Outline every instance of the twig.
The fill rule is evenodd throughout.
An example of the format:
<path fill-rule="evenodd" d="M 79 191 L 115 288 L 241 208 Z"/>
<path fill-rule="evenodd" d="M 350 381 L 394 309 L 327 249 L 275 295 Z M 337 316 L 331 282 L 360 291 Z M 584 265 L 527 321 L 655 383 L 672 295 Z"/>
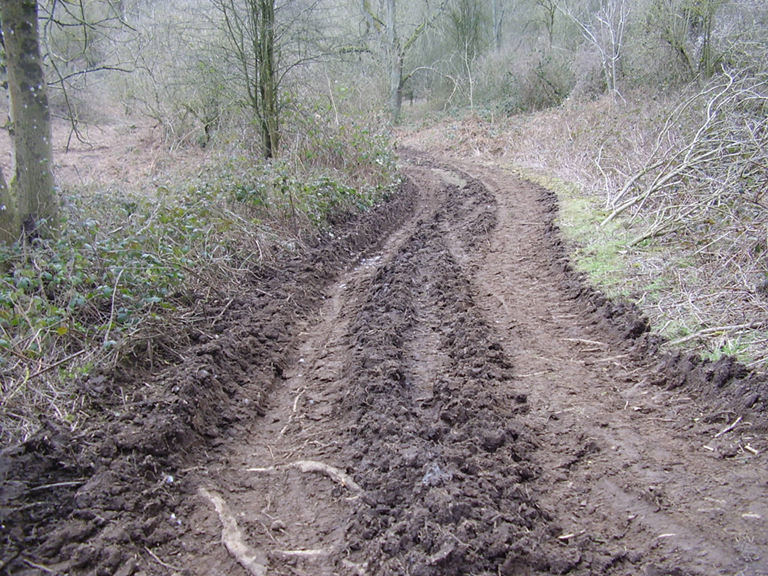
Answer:
<path fill-rule="evenodd" d="M 608 347 L 608 345 L 604 343 L 597 341 L 585 339 L 577 338 L 566 338 L 563 340 L 570 342 L 586 344 L 590 345 L 594 345 L 602 347 Z"/>
<path fill-rule="evenodd" d="M 301 397 L 305 391 L 305 389 L 301 389 L 295 398 L 293 405 L 293 413 L 297 413 L 296 412 L 298 408 L 298 404 Z"/>
<path fill-rule="evenodd" d="M 283 469 L 295 468 L 305 473 L 315 472 L 324 474 L 336 482 L 347 488 L 351 491 L 358 494 L 362 494 L 363 490 L 348 474 L 336 468 L 317 461 L 304 460 L 295 462 L 288 464 L 263 468 L 252 468 L 245 470 L 249 472 L 268 473 L 273 473 Z"/>
<path fill-rule="evenodd" d="M 700 337 L 721 332 L 733 332 L 741 330 L 754 329 L 762 328 L 766 326 L 766 322 L 751 322 L 753 323 L 728 326 L 723 326 L 704 329 L 690 335 L 674 341 L 669 344 L 673 346 L 681 344 Z"/>
<path fill-rule="evenodd" d="M 207 279 L 194 270 L 184 265 L 179 266 L 187 272 L 198 278 L 202 282 L 208 286 L 213 292 L 215 292 L 220 299 L 226 299 L 227 295 L 222 291 L 216 287 Z"/>
<path fill-rule="evenodd" d="M 116 298 L 118 285 L 121 277 L 124 271 L 122 267 L 116 279 L 112 294 L 110 316 L 103 342 L 104 342 L 105 347 L 109 340 L 109 336 L 111 331 L 115 310 L 115 300 Z"/>
<path fill-rule="evenodd" d="M 61 365 L 70 361 L 86 352 L 87 350 L 83 349 L 49 366 L 39 370 L 31 375 L 30 375 L 28 379 L 31 379 L 41 375 Z"/>
<path fill-rule="evenodd" d="M 147 553 L 157 562 L 161 565 L 175 572 L 181 572 L 181 569 L 175 566 L 169 564 L 163 561 L 153 552 L 149 548 L 145 546 L 144 548 Z"/>
<path fill-rule="evenodd" d="M 739 416 L 733 423 L 722 430 L 713 437 L 717 438 L 732 430 L 739 424 L 742 419 L 742 416 Z"/>
<path fill-rule="evenodd" d="M 629 356 L 629 354 L 620 354 L 620 355 L 604 358 L 593 360 L 593 363 L 600 363 L 611 362 Z"/>
<path fill-rule="evenodd" d="M 71 487 L 80 485 L 85 484 L 85 480 L 78 481 L 72 481 L 62 482 L 50 484 L 34 487 L 29 489 L 28 492 L 34 492 L 49 489 L 61 487 Z"/>
<path fill-rule="evenodd" d="M 25 558 L 22 558 L 22 562 L 33 568 L 40 570 L 47 573 L 54 574 L 56 573 L 56 571 L 45 566 L 34 562 Z"/>
<path fill-rule="evenodd" d="M 520 374 L 515 375 L 516 378 L 526 378 L 540 376 L 553 372 L 553 370 L 549 369 L 551 370 L 547 370 L 539 372 L 532 373 Z"/>
<path fill-rule="evenodd" d="M 211 502 L 214 506 L 222 524 L 222 541 L 229 552 L 241 566 L 247 570 L 253 576 L 267 576 L 267 561 L 265 556 L 262 552 L 253 549 L 244 542 L 242 533 L 239 529 L 235 518 L 227 504 L 222 497 L 217 494 L 211 493 L 204 488 L 200 488 L 199 493 Z"/>

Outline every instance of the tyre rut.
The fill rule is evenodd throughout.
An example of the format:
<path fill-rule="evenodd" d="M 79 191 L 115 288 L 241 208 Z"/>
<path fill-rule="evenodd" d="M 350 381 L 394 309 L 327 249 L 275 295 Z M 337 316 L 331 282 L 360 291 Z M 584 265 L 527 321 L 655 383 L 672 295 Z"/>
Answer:
<path fill-rule="evenodd" d="M 272 396 L 267 417 L 239 442 L 220 448 L 199 483 L 221 494 L 236 513 L 240 531 L 262 556 L 270 574 L 391 574 L 396 575 L 521 574 L 760 574 L 767 531 L 752 520 L 768 517 L 758 489 L 744 489 L 751 482 L 766 488 L 765 472 L 749 460 L 734 464 L 702 455 L 696 431 L 678 426 L 690 416 L 690 402 L 652 387 L 653 363 L 636 349 L 634 338 L 646 328 L 620 308 L 609 317 L 587 297 L 570 270 L 553 223 L 553 200 L 542 190 L 496 168 L 472 162 L 441 164 L 426 155 L 405 151 L 406 174 L 422 195 L 414 217 L 328 290 L 326 304 L 302 332 L 293 365 L 285 371 L 285 382 Z M 189 516 L 199 530 L 183 547 L 199 574 L 236 573 L 242 569 L 218 541 L 220 519 L 209 503 L 199 496 L 188 500 Z M 350 476 L 360 488 L 359 493 L 332 476 L 285 466 L 304 461 L 320 462 Z M 700 504 L 709 497 L 721 515 Z"/>
<path fill-rule="evenodd" d="M 622 564 L 664 574 L 673 569 L 685 574 L 765 574 L 766 529 L 762 523 L 753 521 L 763 517 L 766 474 L 759 462 L 748 456 L 733 462 L 714 458 L 704 446 L 712 434 L 696 425 L 703 410 L 683 394 L 650 386 L 658 359 L 644 355 L 633 339 L 634 321 L 620 317 L 606 323 L 606 313 L 576 287 L 558 236 L 554 232 L 551 194 L 496 167 L 488 168 L 477 162 L 464 168 L 483 181 L 499 200 L 499 229 L 506 233 L 497 235 L 475 276 L 482 308 L 496 319 L 517 369 L 515 381 L 524 383 L 533 408 L 524 420 L 541 444 L 534 458 L 545 472 L 535 488 L 539 503 L 556 518 L 569 545 L 580 550 L 579 572 L 596 573 L 618 570 Z M 505 314 L 499 314 L 499 297 L 506 303 Z"/>

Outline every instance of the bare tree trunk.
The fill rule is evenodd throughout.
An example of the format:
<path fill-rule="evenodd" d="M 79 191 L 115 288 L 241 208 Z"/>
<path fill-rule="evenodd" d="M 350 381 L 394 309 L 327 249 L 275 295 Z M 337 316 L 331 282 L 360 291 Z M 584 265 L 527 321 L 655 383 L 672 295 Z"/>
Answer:
<path fill-rule="evenodd" d="M 556 15 L 558 8 L 556 0 L 536 0 L 535 4 L 542 9 L 544 13 L 543 17 L 543 21 L 548 33 L 548 45 L 550 49 L 553 48 L 554 40 L 554 28 Z"/>
<path fill-rule="evenodd" d="M 502 43 L 502 30 L 504 10 L 503 4 L 503 0 L 492 0 L 492 17 L 494 46 L 497 51 L 501 49 Z"/>
<path fill-rule="evenodd" d="M 402 105 L 403 69 L 403 56 L 400 49 L 400 44 L 396 28 L 396 9 L 395 0 L 387 0 L 386 30 L 387 32 L 387 53 L 389 72 L 390 96 L 390 110 L 395 124 L 399 121 Z"/>
<path fill-rule="evenodd" d="M 37 10 L 38 6 L 36 0 L 0 0 L 0 6 L 5 46 L 12 126 L 10 131 L 13 151 L 13 173 L 9 182 L 10 194 L 17 200 L 18 214 L 14 221 L 20 223 L 22 230 L 27 237 L 51 233 L 57 228 L 59 202 L 54 189 L 52 136 L 46 84 L 40 50 Z"/>
<path fill-rule="evenodd" d="M 406 56 L 421 36 L 445 10 L 448 0 L 440 0 L 440 4 L 432 9 L 423 21 L 414 27 L 410 35 L 402 40 L 397 29 L 396 0 L 387 0 L 379 5 L 386 13 L 374 11 L 369 0 L 360 0 L 359 5 L 366 24 L 366 33 L 374 37 L 377 45 L 376 51 L 380 57 L 380 61 L 386 72 L 389 86 L 389 107 L 394 123 L 399 122 L 402 105 L 403 88 L 413 73 L 404 74 L 404 66 Z"/>
<path fill-rule="evenodd" d="M 618 80 L 621 75 L 624 44 L 624 38 L 630 12 L 629 0 L 601 0 L 597 11 L 581 19 L 570 12 L 565 12 L 579 27 L 585 39 L 592 44 L 599 54 L 608 92 L 613 96 L 620 95 L 618 87 Z"/>
<path fill-rule="evenodd" d="M 275 0 L 261 0 L 260 21 L 260 29 L 259 89 L 261 96 L 261 114 L 262 135 L 265 158 L 272 158 L 278 153 L 279 141 L 279 114 L 277 96 L 277 88 L 275 64 Z"/>
<path fill-rule="evenodd" d="M 231 55 L 240 73 L 248 104 L 251 108 L 260 132 L 263 156 L 268 159 L 277 157 L 279 146 L 279 86 L 276 40 L 276 16 L 275 0 L 214 0 L 213 4 L 223 17 L 223 29 L 229 45 Z"/>
<path fill-rule="evenodd" d="M 720 3 L 715 0 L 709 0 L 702 3 L 700 19 L 701 17 L 700 35 L 697 42 L 700 46 L 699 69 L 700 73 L 706 78 L 711 77 L 715 71 L 715 63 L 716 59 L 712 47 L 712 33 L 715 15 Z"/>

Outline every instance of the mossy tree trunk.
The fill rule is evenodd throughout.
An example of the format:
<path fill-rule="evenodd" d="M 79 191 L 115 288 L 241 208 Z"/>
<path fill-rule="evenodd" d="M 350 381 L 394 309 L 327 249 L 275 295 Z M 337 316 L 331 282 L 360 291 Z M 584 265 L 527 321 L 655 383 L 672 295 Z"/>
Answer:
<path fill-rule="evenodd" d="M 259 47 L 261 51 L 259 65 L 260 72 L 258 76 L 259 90 L 261 97 L 260 102 L 261 108 L 260 112 L 262 127 L 262 136 L 265 158 L 272 158 L 277 155 L 279 146 L 279 117 L 275 54 L 275 0 L 260 0 L 260 40 Z"/>
<path fill-rule="evenodd" d="M 17 238 L 21 232 L 28 238 L 40 235 L 49 235 L 57 229 L 59 201 L 54 189 L 52 135 L 46 83 L 40 49 L 37 2 L 33 0 L 0 0 L 3 36 L 5 45 L 8 87 L 10 99 L 11 135 L 13 159 L 12 173 L 7 187 L 11 197 L 15 200 L 16 215 L 0 215 L 0 221 L 13 223 L 14 229 L 9 237 Z M 6 205 L 6 212 L 12 210 L 13 204 Z"/>

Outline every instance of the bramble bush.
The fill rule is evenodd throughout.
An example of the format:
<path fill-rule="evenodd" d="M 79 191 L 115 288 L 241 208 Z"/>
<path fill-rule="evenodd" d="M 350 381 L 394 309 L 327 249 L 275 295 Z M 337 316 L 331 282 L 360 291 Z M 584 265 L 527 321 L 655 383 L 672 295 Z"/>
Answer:
<path fill-rule="evenodd" d="M 394 156 L 385 135 L 373 135 L 357 125 L 315 135 L 299 153 L 267 164 L 244 154 L 215 159 L 196 179 L 156 187 L 154 193 L 131 193 L 120 189 L 67 191 L 61 233 L 56 239 L 41 239 L 0 249 L 0 437 L 4 442 L 26 438 L 39 426 L 38 415 L 45 415 L 76 429 L 88 416 L 87 404 L 76 380 L 95 368 L 129 360 L 152 363 L 155 340 L 184 333 L 195 320 L 194 308 L 200 300 L 240 293 L 244 270 L 259 266 L 267 245 L 293 249 L 304 239 L 331 229 L 339 215 L 366 210 L 387 198 L 399 185 Z M 329 136 L 329 151 L 322 156 L 321 141 Z M 173 350 L 153 357 L 173 361 Z"/>

